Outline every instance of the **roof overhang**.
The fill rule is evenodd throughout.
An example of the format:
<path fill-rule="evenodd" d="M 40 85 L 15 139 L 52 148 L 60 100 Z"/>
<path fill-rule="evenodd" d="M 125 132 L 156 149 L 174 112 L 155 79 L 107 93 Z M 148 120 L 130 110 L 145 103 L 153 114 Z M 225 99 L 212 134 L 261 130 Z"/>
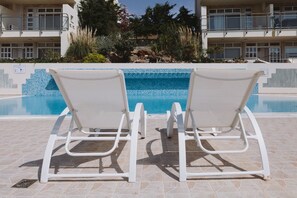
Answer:
<path fill-rule="evenodd" d="M 24 4 L 35 5 L 39 4 L 37 5 L 46 4 L 65 4 L 74 5 L 76 2 L 76 0 L 1 0 L 0 5 L 9 6 L 7 5 L 18 4 Z"/>
<path fill-rule="evenodd" d="M 203 6 L 210 6 L 227 5 L 248 5 L 259 4 L 263 3 L 268 4 L 292 3 L 294 3 L 294 0 L 259 0 L 224 0 L 219 1 L 217 0 L 201 0 L 201 3 L 199 3 Z"/>

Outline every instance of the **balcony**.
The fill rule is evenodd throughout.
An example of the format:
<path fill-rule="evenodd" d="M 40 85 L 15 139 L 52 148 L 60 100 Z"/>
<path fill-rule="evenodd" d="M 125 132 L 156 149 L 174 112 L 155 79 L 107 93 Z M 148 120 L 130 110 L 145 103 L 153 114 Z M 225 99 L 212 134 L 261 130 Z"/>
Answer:
<path fill-rule="evenodd" d="M 46 31 L 67 31 L 69 28 L 69 18 L 67 14 L 40 14 L 39 16 L 33 17 L 16 17 L 0 15 L 0 23 L 2 26 L 2 28 L 0 28 L 0 32 L 8 32 L 17 31 L 21 32 L 26 31 L 41 31 L 39 32 Z"/>
<path fill-rule="evenodd" d="M 3 5 L 21 4 L 37 5 L 44 4 L 54 4 L 52 5 L 61 4 L 68 4 L 72 5 L 76 3 L 76 0 L 50 0 L 52 1 L 44 0 L 1 0 L 0 4 Z"/>
<path fill-rule="evenodd" d="M 258 30 L 281 29 L 297 29 L 297 13 L 278 13 L 274 15 L 264 14 L 251 14 L 247 15 L 237 14 L 219 14 L 211 15 L 206 18 L 202 18 L 202 20 L 207 20 L 207 27 L 202 27 L 203 30 L 212 31 L 225 31 L 240 30 L 244 31 L 251 30 Z"/>
<path fill-rule="evenodd" d="M 285 29 L 296 29 L 297 27 L 297 13 L 282 13 L 278 14 L 275 14 L 274 17 L 274 28 Z"/>

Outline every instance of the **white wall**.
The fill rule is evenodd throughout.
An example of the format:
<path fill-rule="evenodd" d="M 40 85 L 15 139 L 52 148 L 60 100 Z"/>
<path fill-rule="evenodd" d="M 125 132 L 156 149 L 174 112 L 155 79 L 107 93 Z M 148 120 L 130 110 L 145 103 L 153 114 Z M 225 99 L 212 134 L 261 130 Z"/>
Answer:
<path fill-rule="evenodd" d="M 33 74 L 35 69 L 60 68 L 104 68 L 109 69 L 113 68 L 122 69 L 182 69 L 205 68 L 234 68 L 243 69 L 262 70 L 265 72 L 265 76 L 261 77 L 259 80 L 259 93 L 297 93 L 297 88 L 281 88 L 263 87 L 263 83 L 266 83 L 268 78 L 271 78 L 272 74 L 276 72 L 276 69 L 297 69 L 297 64 L 288 64 L 284 63 L 270 64 L 252 64 L 248 63 L 240 64 L 185 64 L 181 63 L 169 64 L 134 64 L 112 63 L 102 64 L 92 63 L 88 64 L 74 63 L 61 64 L 55 63 L 45 63 L 31 64 L 23 63 L 25 64 L 12 63 L 0 64 L 0 70 L 4 68 L 4 72 L 8 74 L 9 78 L 13 80 L 13 84 L 17 84 L 19 88 L 15 89 L 6 89 L 0 88 L 0 95 L 9 95 L 7 94 L 22 95 L 22 84 L 24 84 L 29 77 Z M 20 65 L 25 66 L 25 73 L 15 73 L 15 67 Z"/>
<path fill-rule="evenodd" d="M 70 33 L 72 32 L 76 32 L 78 25 L 78 15 L 77 4 L 73 7 L 72 7 L 67 4 L 63 4 L 63 13 L 65 13 L 68 15 L 69 19 L 69 30 L 67 31 L 63 31 L 61 35 L 61 55 L 64 56 L 67 50 L 70 45 Z"/>
<path fill-rule="evenodd" d="M 1 6 L 0 7 L 1 13 L 3 17 L 2 20 L 3 18 L 2 24 L 2 28 L 4 29 L 8 28 L 9 24 L 10 25 L 18 26 L 18 20 L 16 18 L 12 18 L 18 16 L 22 16 L 22 9 L 19 7 L 13 6 L 13 9 L 9 9 L 5 7 Z M 9 18 L 5 17 L 8 16 L 9 16 Z"/>

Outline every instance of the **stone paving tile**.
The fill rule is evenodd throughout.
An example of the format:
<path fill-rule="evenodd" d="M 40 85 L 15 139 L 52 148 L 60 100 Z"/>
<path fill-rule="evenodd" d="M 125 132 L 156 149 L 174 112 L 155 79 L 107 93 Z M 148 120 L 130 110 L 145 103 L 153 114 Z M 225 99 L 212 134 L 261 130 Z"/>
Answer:
<path fill-rule="evenodd" d="M 126 178 L 107 178 L 91 180 L 69 180 L 51 181 L 45 184 L 37 182 L 27 189 L 10 188 L 11 186 L 22 179 L 38 179 L 42 162 L 43 155 L 50 131 L 55 120 L 51 118 L 29 119 L 0 119 L 1 130 L 0 149 L 0 198 L 5 197 L 86 197 L 90 198 L 97 197 L 113 197 L 117 198 L 150 197 L 164 198 L 171 197 L 208 197 L 212 198 L 229 197 L 296 197 L 297 175 L 297 152 L 296 148 L 297 136 L 297 118 L 261 118 L 257 119 L 262 130 L 268 151 L 272 176 L 270 180 L 265 181 L 258 177 L 249 176 L 240 178 L 227 177 L 221 178 L 214 178 L 208 177 L 191 179 L 186 182 L 179 182 L 178 174 L 178 139 L 176 133 L 169 140 L 166 136 L 166 123 L 165 116 L 154 117 L 149 116 L 148 123 L 147 138 L 138 140 L 137 165 L 137 183 L 128 183 Z M 113 156 L 100 159 L 92 157 L 78 158 L 67 156 L 61 143 L 56 143 L 57 150 L 52 159 L 51 171 L 62 173 L 73 172 L 73 171 L 89 173 L 98 171 L 111 172 L 117 170 L 128 171 L 129 153 L 129 144 L 121 143 Z M 250 149 L 244 155 L 228 155 L 212 156 L 204 154 L 200 149 L 196 147 L 194 142 L 188 142 L 187 147 L 187 168 L 192 171 L 221 170 L 232 170 L 238 167 L 245 169 L 252 168 L 257 168 L 261 166 L 259 162 L 260 158 L 257 145 L 253 141 L 250 145 Z M 71 145 L 71 150 L 81 150 L 94 151 L 109 146 L 108 144 L 86 143 L 77 142 Z M 205 143 L 208 147 L 218 148 L 223 146 L 227 148 L 234 147 L 229 142 L 225 142 L 220 145 Z M 69 118 L 61 128 L 61 131 L 66 131 L 69 123 Z M 247 122 L 247 129 L 251 126 Z M 111 166 L 112 162 L 118 162 Z"/>
<path fill-rule="evenodd" d="M 162 181 L 142 181 L 141 183 L 140 190 L 140 194 L 146 194 L 144 193 L 151 194 L 164 194 L 164 185 Z"/>
<path fill-rule="evenodd" d="M 173 195 L 180 194 L 189 194 L 190 192 L 188 186 L 186 182 L 164 182 L 164 190 L 165 194 L 175 194 Z"/>
<path fill-rule="evenodd" d="M 168 193 L 170 194 L 166 193 L 165 196 L 165 198 L 191 198 L 191 194 L 179 193 L 174 193 L 176 194 Z"/>

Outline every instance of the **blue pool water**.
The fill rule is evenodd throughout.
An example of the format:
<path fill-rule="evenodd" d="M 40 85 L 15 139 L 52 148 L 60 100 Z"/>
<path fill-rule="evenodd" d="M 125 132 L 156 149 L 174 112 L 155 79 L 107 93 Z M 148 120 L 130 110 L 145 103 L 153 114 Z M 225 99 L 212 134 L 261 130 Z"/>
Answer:
<path fill-rule="evenodd" d="M 190 70 L 186 69 L 172 70 L 157 69 L 151 70 L 138 70 L 124 70 L 130 111 L 133 111 L 136 103 L 140 102 L 144 103 L 145 109 L 151 114 L 162 114 L 171 109 L 172 102 L 180 102 L 183 109 L 185 108 L 188 91 Z M 16 98 L 0 100 L 0 115 L 58 115 L 66 107 L 65 103 L 54 82 L 50 76 L 43 70 L 36 70 L 35 72 L 23 87 L 23 94 L 28 96 Z M 254 112 L 297 112 L 297 97 L 271 97 L 259 95 L 256 86 L 247 104 L 247 106 Z"/>
<path fill-rule="evenodd" d="M 22 97 L 11 99 L 6 99 L 0 100 L 0 115 L 56 115 L 60 114 L 62 110 L 66 107 L 64 100 L 61 96 L 31 96 L 27 97 Z M 252 95 L 248 101 L 247 106 L 254 112 L 293 112 L 297 113 L 297 98 L 277 97 L 268 97 L 264 96 Z M 184 110 L 186 103 L 186 96 L 177 97 L 170 95 L 171 96 L 166 95 L 154 97 L 149 96 L 135 97 L 128 94 L 129 102 L 129 107 L 131 111 L 133 111 L 136 103 L 139 102 L 143 102 L 146 110 L 152 114 L 162 114 L 166 112 L 166 110 L 170 110 L 172 102 L 180 102 Z"/>

